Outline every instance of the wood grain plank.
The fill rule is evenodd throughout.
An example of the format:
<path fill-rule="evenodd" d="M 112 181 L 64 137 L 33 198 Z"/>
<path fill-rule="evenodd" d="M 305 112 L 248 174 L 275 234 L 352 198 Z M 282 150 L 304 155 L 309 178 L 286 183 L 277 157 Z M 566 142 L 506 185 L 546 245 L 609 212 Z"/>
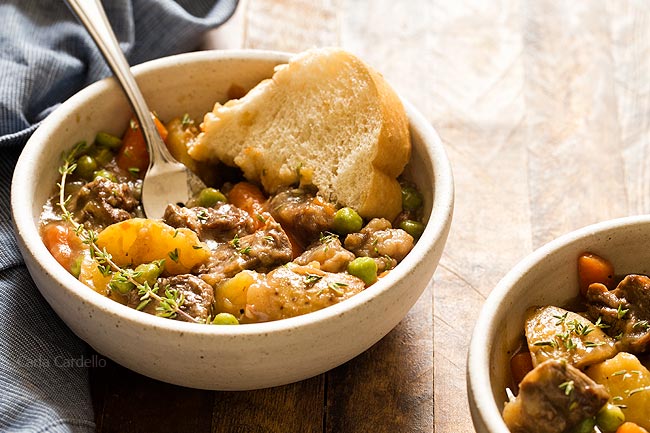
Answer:
<path fill-rule="evenodd" d="M 94 418 L 97 432 L 103 432 L 103 421 L 105 410 L 105 405 L 108 393 L 108 385 L 109 381 L 106 367 L 108 367 L 108 360 L 95 352 L 91 350 L 91 355 L 102 362 L 98 362 L 89 369 L 89 379 L 92 405 L 93 403 Z"/>
<path fill-rule="evenodd" d="M 245 29 L 244 48 L 251 48 L 278 50 L 296 52 L 315 47 L 339 45 L 338 18 L 339 0 L 249 0 L 245 18 Z"/>
<path fill-rule="evenodd" d="M 102 371 L 106 384 L 103 415 L 97 430 L 103 433 L 148 433 L 153 431 L 163 433 L 175 433 L 183 431 L 202 432 L 210 432 L 211 428 L 214 393 L 210 391 L 204 391 L 181 387 L 161 382 L 145 377 L 109 361 Z"/>
<path fill-rule="evenodd" d="M 212 431 L 216 433 L 275 433 L 294 432 L 315 433 L 323 431 L 323 415 L 324 375 L 285 386 L 253 391 L 239 392 L 215 392 L 212 422 Z"/>
<path fill-rule="evenodd" d="M 523 32 L 524 36 L 525 94 L 527 109 L 530 190 L 534 246 L 538 246 L 568 231 L 597 221 L 626 215 L 628 207 L 626 195 L 614 79 L 614 66 L 611 53 L 610 17 L 604 2 L 581 2 L 529 1 L 526 7 Z"/>
<path fill-rule="evenodd" d="M 611 1 L 607 3 L 607 11 L 611 17 L 611 38 L 612 60 L 614 64 L 614 85 L 616 96 L 616 112 L 619 123 L 625 185 L 627 194 L 628 214 L 633 215 L 650 213 L 650 139 L 650 67 L 650 12 L 645 1 Z"/>
<path fill-rule="evenodd" d="M 453 2 L 434 2 L 435 12 L 427 35 L 430 46 L 425 48 L 422 56 L 431 67 L 430 85 L 421 85 L 422 97 L 429 100 L 426 112 L 445 144 L 454 170 L 456 189 L 456 206 L 449 239 L 435 277 L 434 310 L 435 432 L 473 432 L 467 399 L 465 380 L 467 350 L 476 319 L 485 298 L 506 272 L 531 249 L 528 203 L 527 157 L 524 145 L 527 135 L 525 124 L 525 106 L 523 96 L 523 70 L 521 62 L 520 3 L 516 1 L 486 2 L 465 1 Z"/>

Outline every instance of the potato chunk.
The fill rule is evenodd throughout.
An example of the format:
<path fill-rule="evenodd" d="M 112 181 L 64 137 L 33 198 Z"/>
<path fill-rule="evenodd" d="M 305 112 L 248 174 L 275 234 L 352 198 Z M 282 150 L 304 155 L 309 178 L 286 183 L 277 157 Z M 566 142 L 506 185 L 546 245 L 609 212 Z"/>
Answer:
<path fill-rule="evenodd" d="M 365 283 L 360 279 L 346 273 L 331 273 L 309 266 L 301 266 L 293 264 L 288 264 L 275 269 L 262 278 L 258 278 L 249 286 L 247 293 L 246 320 L 257 321 L 270 321 L 293 317 L 316 311 L 335 304 L 349 298 L 365 289 Z"/>
<path fill-rule="evenodd" d="M 533 365 L 536 366 L 549 359 L 565 360 L 575 367 L 580 368 L 602 361 L 611 357 L 617 352 L 614 340 L 605 334 L 602 330 L 587 319 L 576 313 L 552 306 L 534 308 L 528 312 L 525 327 L 525 333 L 533 361 Z"/>
<path fill-rule="evenodd" d="M 245 270 L 236 274 L 233 278 L 227 279 L 218 286 L 215 291 L 215 305 L 216 311 L 229 313 L 239 317 L 244 313 L 246 305 L 247 293 L 248 289 L 256 280 L 260 276 L 256 271 Z"/>
<path fill-rule="evenodd" d="M 125 298 L 113 291 L 108 289 L 108 285 L 111 279 L 111 275 L 105 275 L 99 270 L 98 263 L 89 256 L 91 255 L 85 254 L 81 263 L 80 274 L 78 278 L 80 281 L 95 291 L 113 300 L 123 304 L 126 302 Z"/>
<path fill-rule="evenodd" d="M 650 372 L 634 355 L 624 352 L 620 352 L 615 357 L 591 366 L 586 370 L 586 374 L 596 382 L 605 386 L 611 396 L 610 402 L 621 407 L 627 421 L 632 421 L 645 428 L 650 430 L 650 419 L 648 415 L 650 411 Z"/>
<path fill-rule="evenodd" d="M 207 184 L 217 184 L 217 176 L 218 170 L 214 170 L 214 166 L 203 162 L 199 162 L 195 160 L 188 155 L 187 148 L 188 143 L 194 139 L 198 135 L 199 131 L 193 120 L 177 118 L 174 118 L 165 125 L 168 132 L 167 138 L 165 141 L 168 149 L 174 158 L 181 162 L 202 179 Z"/>
<path fill-rule="evenodd" d="M 165 272 L 172 275 L 188 273 L 196 266 L 204 262 L 210 255 L 208 247 L 200 241 L 195 233 L 188 229 L 182 228 L 176 229 L 160 221 L 139 218 L 135 218 L 107 226 L 98 236 L 97 245 L 111 254 L 114 261 L 120 266 L 134 267 L 140 264 L 165 259 Z"/>

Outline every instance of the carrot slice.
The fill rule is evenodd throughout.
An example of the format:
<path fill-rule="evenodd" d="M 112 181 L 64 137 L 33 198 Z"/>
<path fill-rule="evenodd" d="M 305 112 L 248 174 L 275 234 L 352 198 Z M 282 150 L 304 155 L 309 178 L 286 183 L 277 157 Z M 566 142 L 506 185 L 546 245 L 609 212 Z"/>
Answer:
<path fill-rule="evenodd" d="M 264 205 L 266 201 L 266 197 L 259 187 L 249 182 L 240 182 L 235 184 L 227 196 L 230 203 L 239 208 L 248 212 L 255 222 L 255 230 L 259 229 L 263 227 L 271 216 L 265 209 Z"/>
<path fill-rule="evenodd" d="M 257 212 L 261 212 L 263 209 L 263 205 L 266 200 L 264 193 L 254 184 L 247 182 L 240 182 L 235 184 L 229 193 L 228 197 L 230 203 L 239 208 L 247 211 L 252 215 Z"/>
<path fill-rule="evenodd" d="M 524 351 L 516 354 L 511 358 L 510 363 L 512 377 L 515 383 L 518 384 L 522 381 L 525 375 L 533 369 L 532 358 L 530 352 Z"/>
<path fill-rule="evenodd" d="M 79 238 L 71 227 L 67 224 L 54 222 L 43 227 L 42 232 L 42 238 L 45 245 L 55 259 L 70 273 L 72 266 L 76 259 L 81 253 L 84 247 L 83 243 Z"/>
<path fill-rule="evenodd" d="M 118 153 L 117 160 L 117 165 L 122 169 L 137 173 L 143 173 L 147 170 L 149 163 L 149 155 L 146 146 L 143 134 L 138 122 L 134 119 L 132 119 L 129 126 L 122 137 L 123 144 Z M 163 140 L 167 139 L 168 131 L 156 116 L 152 114 L 153 119 L 157 129 Z"/>
<path fill-rule="evenodd" d="M 632 422 L 624 422 L 616 431 L 616 433 L 648 433 L 648 431 L 644 428 Z"/>
<path fill-rule="evenodd" d="M 583 296 L 585 295 L 590 284 L 595 283 L 601 283 L 611 290 L 615 287 L 614 274 L 614 267 L 608 260 L 592 253 L 583 253 L 578 259 L 578 272 L 580 291 Z"/>

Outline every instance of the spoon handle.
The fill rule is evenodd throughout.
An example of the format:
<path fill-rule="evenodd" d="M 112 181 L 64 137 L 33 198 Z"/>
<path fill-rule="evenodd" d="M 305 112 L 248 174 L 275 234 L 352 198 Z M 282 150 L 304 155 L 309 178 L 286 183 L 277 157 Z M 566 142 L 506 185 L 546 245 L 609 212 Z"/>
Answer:
<path fill-rule="evenodd" d="M 145 140 L 150 157 L 149 169 L 153 166 L 155 162 L 175 162 L 159 134 L 152 118 L 151 113 L 137 84 L 101 4 L 100 0 L 65 0 L 70 8 L 87 30 L 95 42 L 110 68 L 126 93 L 145 136 Z"/>

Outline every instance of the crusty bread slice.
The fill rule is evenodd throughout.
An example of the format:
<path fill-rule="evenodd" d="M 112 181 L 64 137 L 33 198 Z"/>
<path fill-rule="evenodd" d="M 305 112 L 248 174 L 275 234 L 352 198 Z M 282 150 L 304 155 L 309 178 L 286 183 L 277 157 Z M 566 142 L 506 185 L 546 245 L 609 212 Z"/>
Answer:
<path fill-rule="evenodd" d="M 248 180 L 260 182 L 267 192 L 273 193 L 283 186 L 299 183 L 315 185 L 322 196 L 334 202 L 354 208 L 364 217 L 383 217 L 393 220 L 401 210 L 401 193 L 397 178 L 410 158 L 411 147 L 407 118 L 401 101 L 381 76 L 353 55 L 335 47 L 310 50 L 294 56 L 288 64 L 278 66 L 272 78 L 262 81 L 241 99 L 215 105 L 213 111 L 206 114 L 198 138 L 189 144 L 188 153 L 195 159 L 203 161 L 221 161 L 226 164 L 239 166 Z"/>

